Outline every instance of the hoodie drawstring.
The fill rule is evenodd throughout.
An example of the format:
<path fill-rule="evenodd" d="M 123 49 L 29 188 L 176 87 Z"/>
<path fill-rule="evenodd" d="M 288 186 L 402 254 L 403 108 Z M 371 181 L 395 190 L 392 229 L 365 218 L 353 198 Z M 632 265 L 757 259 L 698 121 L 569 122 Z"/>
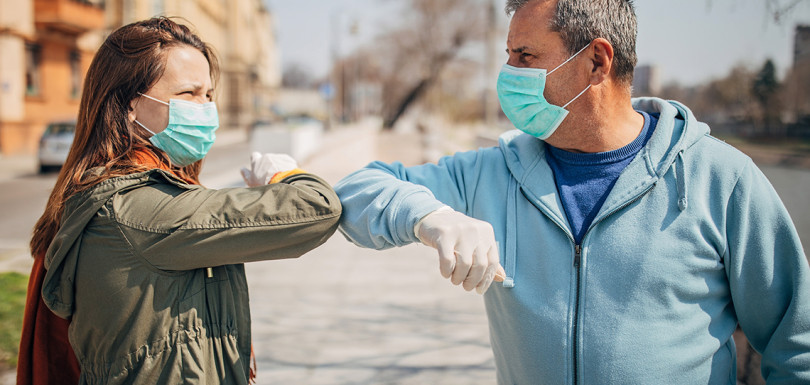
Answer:
<path fill-rule="evenodd" d="M 507 190 L 507 207 L 505 243 L 504 248 L 505 253 L 503 267 L 506 273 L 506 277 L 503 282 L 503 288 L 513 288 L 515 284 L 514 280 L 515 274 L 517 233 L 516 235 L 517 223 L 517 210 L 516 206 L 517 202 L 517 181 L 513 178 L 509 178 L 509 182 Z"/>
<path fill-rule="evenodd" d="M 688 206 L 687 192 L 687 188 L 685 178 L 685 169 L 683 157 L 684 150 L 682 148 L 678 153 L 675 164 L 675 173 L 678 195 L 678 206 L 680 211 L 684 211 Z"/>

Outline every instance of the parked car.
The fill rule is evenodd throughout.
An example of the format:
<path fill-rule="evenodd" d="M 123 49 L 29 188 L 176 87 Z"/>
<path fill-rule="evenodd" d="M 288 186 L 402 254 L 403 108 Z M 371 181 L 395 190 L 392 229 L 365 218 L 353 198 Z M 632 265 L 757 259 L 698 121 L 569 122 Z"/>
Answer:
<path fill-rule="evenodd" d="M 73 141 L 76 125 L 76 121 L 59 121 L 48 124 L 40 140 L 39 145 L 38 156 L 39 172 L 44 173 L 61 168 L 65 161 Z"/>

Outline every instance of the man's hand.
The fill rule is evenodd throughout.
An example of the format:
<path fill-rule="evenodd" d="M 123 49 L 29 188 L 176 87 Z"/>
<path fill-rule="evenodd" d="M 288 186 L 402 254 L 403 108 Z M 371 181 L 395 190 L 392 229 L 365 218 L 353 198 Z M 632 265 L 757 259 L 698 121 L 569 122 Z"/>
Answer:
<path fill-rule="evenodd" d="M 250 187 L 255 187 L 268 184 L 274 175 L 279 172 L 289 171 L 298 168 L 297 162 L 291 157 L 285 154 L 277 154 L 253 152 L 251 155 L 250 169 L 246 168 L 241 168 L 241 174 L 246 183 Z"/>
<path fill-rule="evenodd" d="M 416 235 L 422 243 L 438 250 L 440 261 L 440 272 L 446 278 L 450 278 L 454 285 L 463 284 L 464 289 L 469 291 L 475 288 L 479 294 L 483 294 L 497 276 L 503 281 L 505 273 L 499 262 L 498 249 L 496 244 L 492 227 L 489 223 L 472 218 L 453 210 L 448 207 L 444 207 L 429 214 L 420 220 L 415 229 Z"/>

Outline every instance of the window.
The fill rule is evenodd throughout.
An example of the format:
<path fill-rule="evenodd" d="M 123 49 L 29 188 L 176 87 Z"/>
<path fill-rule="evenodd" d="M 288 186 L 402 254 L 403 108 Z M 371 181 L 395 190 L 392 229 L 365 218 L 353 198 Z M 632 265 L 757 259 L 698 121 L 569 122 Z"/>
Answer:
<path fill-rule="evenodd" d="M 94 6 L 104 9 L 105 5 L 105 0 L 72 0 L 78 3 Z"/>
<path fill-rule="evenodd" d="M 25 64 L 26 78 L 26 96 L 39 96 L 41 91 L 41 76 L 40 72 L 41 64 L 41 46 L 34 44 L 26 44 Z"/>
<path fill-rule="evenodd" d="M 79 52 L 74 50 L 70 52 L 69 58 L 70 72 L 70 94 L 71 98 L 75 99 L 79 98 L 81 89 L 81 79 L 80 60 L 80 56 Z"/>

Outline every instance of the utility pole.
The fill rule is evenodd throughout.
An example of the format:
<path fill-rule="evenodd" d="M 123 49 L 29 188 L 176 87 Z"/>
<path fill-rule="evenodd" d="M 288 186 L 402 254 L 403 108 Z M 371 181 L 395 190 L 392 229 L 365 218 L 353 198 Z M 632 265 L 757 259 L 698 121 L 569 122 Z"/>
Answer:
<path fill-rule="evenodd" d="M 498 111 L 499 105 L 496 100 L 495 79 L 490 78 L 497 73 L 496 62 L 496 51 L 497 25 L 496 0 L 488 0 L 487 11 L 487 24 L 484 48 L 485 78 L 486 84 L 484 102 L 484 112 L 485 122 L 488 128 L 493 129 L 497 124 Z"/>
<path fill-rule="evenodd" d="M 327 93 L 329 94 L 327 101 L 328 129 L 333 129 L 335 125 L 335 92 L 339 78 L 336 68 L 339 61 L 339 47 L 340 43 L 339 39 L 340 21 L 340 11 L 333 11 L 330 18 L 331 26 L 330 40 L 331 44 L 331 65 L 329 71 L 328 82 L 329 84 Z"/>

